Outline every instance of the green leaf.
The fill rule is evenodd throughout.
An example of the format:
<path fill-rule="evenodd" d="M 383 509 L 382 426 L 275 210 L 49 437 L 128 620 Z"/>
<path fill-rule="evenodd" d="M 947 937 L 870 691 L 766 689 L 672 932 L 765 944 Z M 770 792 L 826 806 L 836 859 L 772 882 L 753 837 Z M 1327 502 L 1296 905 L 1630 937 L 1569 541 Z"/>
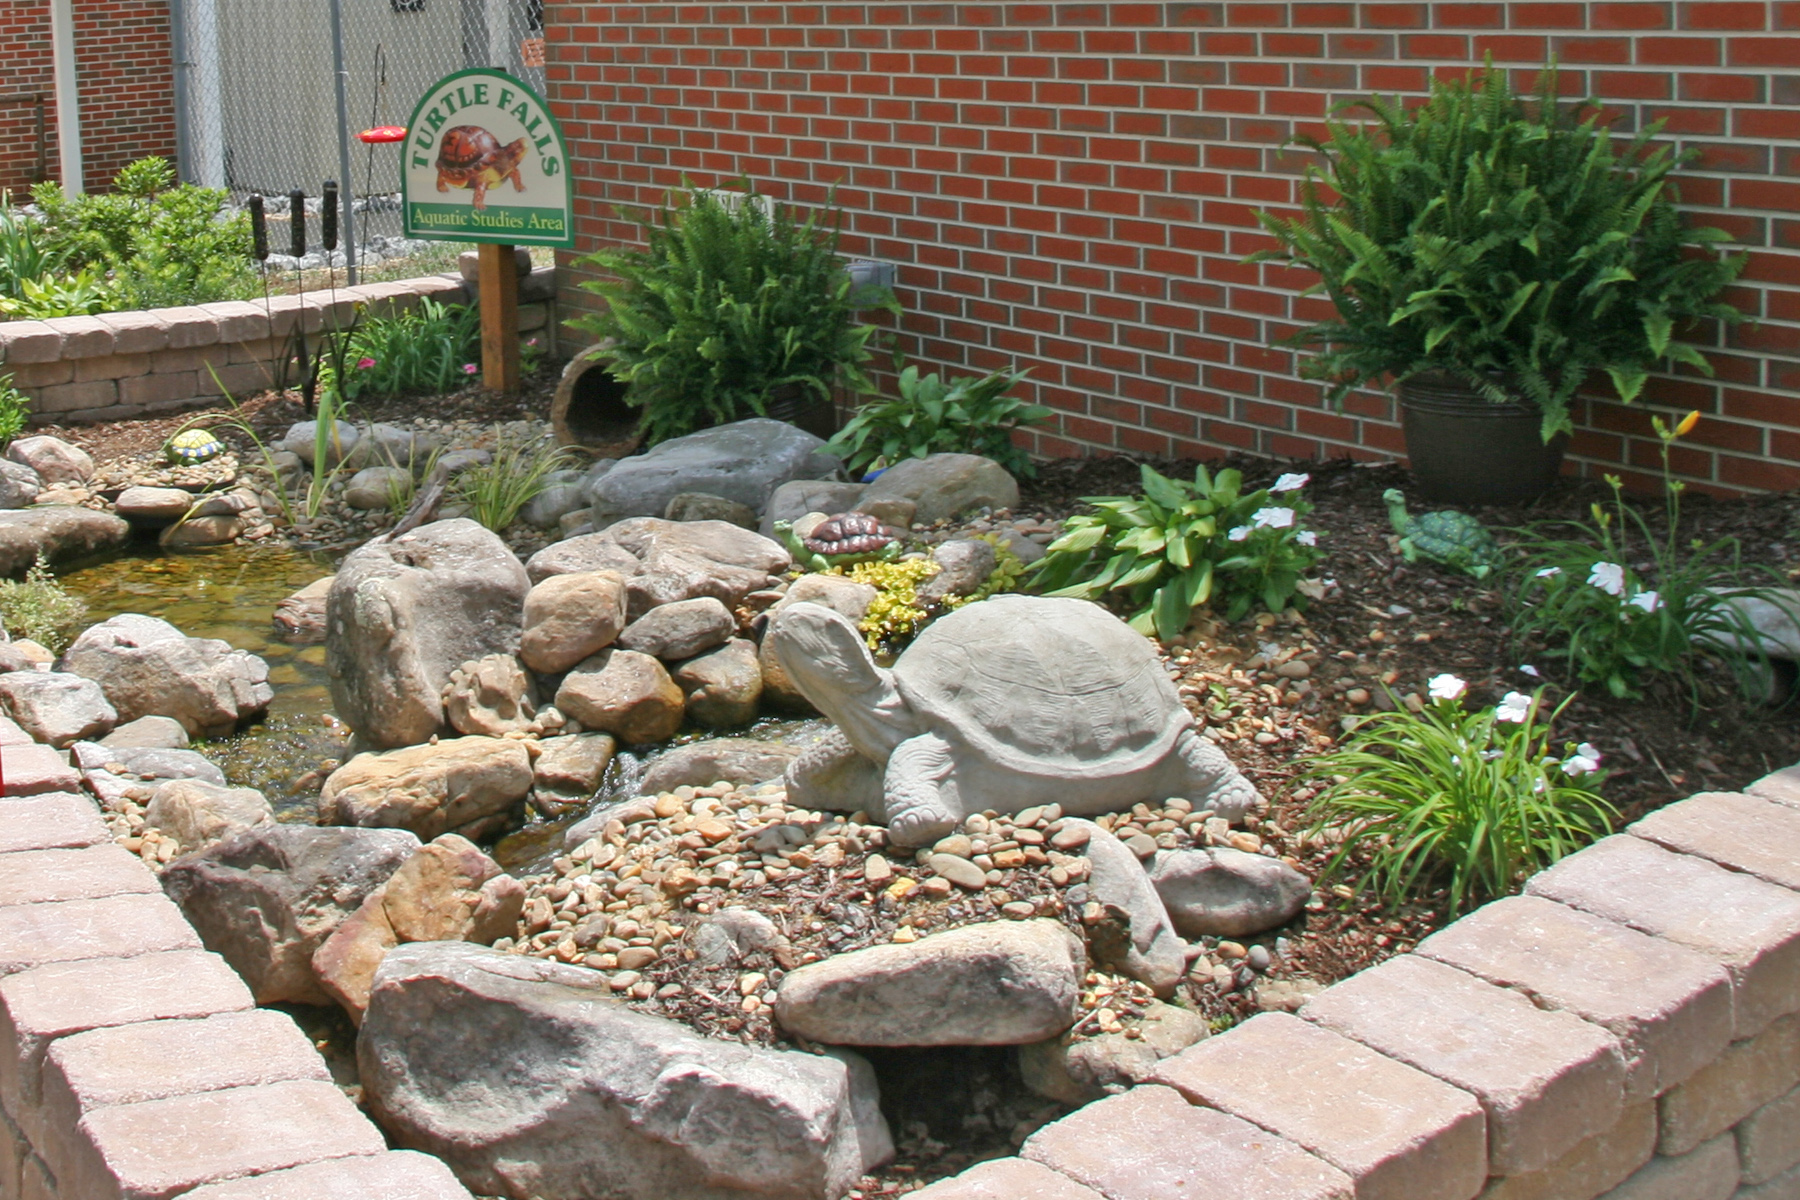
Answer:
<path fill-rule="evenodd" d="M 1186 627 L 1192 608 L 1185 602 L 1187 589 L 1179 579 L 1165 584 L 1156 591 L 1153 604 L 1154 622 L 1158 638 L 1167 641 L 1179 635 Z"/>

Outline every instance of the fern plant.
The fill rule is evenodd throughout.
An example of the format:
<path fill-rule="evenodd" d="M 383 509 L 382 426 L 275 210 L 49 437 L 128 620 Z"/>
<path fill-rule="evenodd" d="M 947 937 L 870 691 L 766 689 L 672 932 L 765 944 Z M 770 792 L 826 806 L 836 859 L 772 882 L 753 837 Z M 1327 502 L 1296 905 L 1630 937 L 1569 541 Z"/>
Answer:
<path fill-rule="evenodd" d="M 1279 247 L 1252 254 L 1249 261 L 1281 261 L 1316 272 L 1338 315 L 1297 333 L 1292 344 L 1322 348 L 1302 373 L 1331 382 L 1334 402 L 1359 386 L 1433 371 L 1458 378 L 1492 401 L 1531 401 L 1542 411 L 1544 439 L 1571 428 L 1568 403 L 1591 372 L 1604 372 L 1621 401 L 1637 398 L 1651 370 L 1672 361 L 1712 373 L 1700 350 L 1676 337 L 1677 328 L 1700 317 L 1734 321 L 1739 313 L 1716 297 L 1742 268 L 1742 258 L 1722 258 L 1711 248 L 1728 237 L 1717 229 L 1687 227 L 1675 207 L 1670 173 L 1687 160 L 1667 146 L 1651 147 L 1662 126 L 1654 123 L 1618 148 L 1594 101 L 1559 104 L 1554 66 L 1541 73 L 1535 98 L 1520 97 L 1491 63 L 1481 76 L 1435 81 L 1429 99 L 1411 109 L 1376 97 L 1342 107 L 1368 110 L 1372 123 L 1329 122 L 1326 140 L 1302 139 L 1323 157 L 1323 168 L 1308 168 L 1298 217 L 1258 216 Z"/>
<path fill-rule="evenodd" d="M 733 193 L 735 204 L 710 191 L 691 191 L 651 215 L 635 217 L 645 248 L 606 248 L 585 261 L 616 278 L 583 284 L 606 299 L 607 309 L 572 322 L 598 339 L 612 374 L 628 385 L 627 402 L 643 409 L 640 430 L 650 444 L 711 424 L 764 414 L 770 392 L 793 384 L 825 400 L 836 382 L 858 393 L 872 390 L 865 369 L 875 328 L 854 320 L 853 284 L 838 253 L 836 222 L 822 223 L 817 212 L 799 220 L 790 208 L 755 195 Z"/>

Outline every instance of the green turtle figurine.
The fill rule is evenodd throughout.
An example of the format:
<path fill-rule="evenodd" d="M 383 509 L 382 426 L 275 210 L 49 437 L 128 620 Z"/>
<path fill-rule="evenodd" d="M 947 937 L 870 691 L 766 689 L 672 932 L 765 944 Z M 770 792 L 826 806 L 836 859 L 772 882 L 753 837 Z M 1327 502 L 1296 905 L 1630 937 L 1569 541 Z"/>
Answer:
<path fill-rule="evenodd" d="M 774 526 L 777 536 L 789 550 L 797 563 L 807 570 L 817 572 L 833 567 L 873 561 L 896 561 L 902 552 L 902 543 L 875 518 L 862 513 L 843 513 L 828 518 L 812 527 L 804 537 L 798 536 L 790 522 L 778 521 Z"/>
<path fill-rule="evenodd" d="M 224 443 L 209 430 L 196 428 L 177 433 L 169 439 L 164 448 L 165 455 L 172 463 L 189 465 L 205 462 L 218 456 L 226 450 Z"/>
<path fill-rule="evenodd" d="M 1415 517 L 1408 514 L 1403 493 L 1390 487 L 1383 495 L 1393 527 L 1400 536 L 1399 545 L 1403 557 L 1410 563 L 1424 559 L 1444 564 L 1480 580 L 1484 579 L 1502 563 L 1501 549 L 1491 533 L 1475 517 L 1453 510 L 1426 512 Z"/>

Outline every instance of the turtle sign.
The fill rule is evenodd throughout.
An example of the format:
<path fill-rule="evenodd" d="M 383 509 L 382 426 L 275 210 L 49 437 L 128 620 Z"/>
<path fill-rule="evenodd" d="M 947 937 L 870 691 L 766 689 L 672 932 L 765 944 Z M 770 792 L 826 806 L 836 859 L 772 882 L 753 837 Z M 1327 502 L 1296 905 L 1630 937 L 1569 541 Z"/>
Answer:
<path fill-rule="evenodd" d="M 448 75 L 428 89 L 414 111 L 402 149 L 402 198 L 406 236 L 425 239 L 573 248 L 568 154 L 560 127 L 542 99 L 526 84 L 499 69 L 471 69 Z"/>

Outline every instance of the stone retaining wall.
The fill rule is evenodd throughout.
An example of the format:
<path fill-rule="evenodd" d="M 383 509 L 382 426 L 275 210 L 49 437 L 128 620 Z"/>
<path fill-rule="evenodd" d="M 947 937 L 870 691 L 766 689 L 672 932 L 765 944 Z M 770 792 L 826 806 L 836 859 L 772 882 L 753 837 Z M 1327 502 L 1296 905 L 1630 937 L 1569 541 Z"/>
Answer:
<path fill-rule="evenodd" d="M 33 424 L 70 424 L 134 418 L 213 401 L 225 390 L 239 397 L 273 387 L 275 368 L 297 323 L 309 334 L 324 328 L 348 328 L 358 303 L 367 304 L 366 315 L 388 315 L 414 307 L 423 296 L 445 303 L 469 303 L 473 290 L 456 274 L 449 274 L 272 297 L 267 301 L 234 301 L 174 308 L 30 321 L 0 322 L 0 373 L 31 398 Z M 554 331 L 554 268 L 541 268 L 520 280 L 519 326 L 521 332 Z"/>
<path fill-rule="evenodd" d="M 1533 878 L 1524 894 L 1480 908 L 1404 955 L 1328 988 L 1294 1015 L 1266 1013 L 1165 1061 L 1145 1085 L 1086 1107 L 1034 1134 L 1015 1158 L 985 1164 L 918 1193 L 918 1200 L 1171 1200 L 1175 1197 L 1283 1200 L 1795 1200 L 1800 1197 L 1800 766 L 1766 777 L 1742 793 L 1705 793 L 1664 809 Z"/>

